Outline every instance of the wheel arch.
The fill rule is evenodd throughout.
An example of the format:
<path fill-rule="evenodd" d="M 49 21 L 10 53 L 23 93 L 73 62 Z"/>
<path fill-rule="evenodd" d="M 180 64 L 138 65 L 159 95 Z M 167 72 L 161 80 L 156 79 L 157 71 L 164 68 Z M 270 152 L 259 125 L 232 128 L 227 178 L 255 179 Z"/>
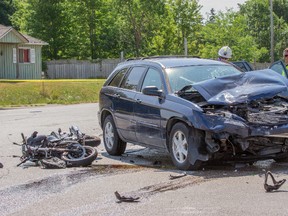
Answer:
<path fill-rule="evenodd" d="M 101 117 L 100 115 L 101 121 L 100 120 L 101 124 L 101 128 L 103 129 L 103 124 L 105 120 L 106 117 L 110 115 L 111 115 L 113 119 L 114 119 L 114 118 L 111 111 L 105 109 L 105 111 L 104 109 L 101 113 Z"/>
<path fill-rule="evenodd" d="M 170 133 L 174 125 L 180 122 L 185 124 L 188 127 L 194 126 L 192 124 L 187 121 L 186 121 L 183 119 L 175 117 L 169 119 L 166 125 L 166 135 L 165 133 L 166 139 L 166 147 L 170 152 L 169 147 Z"/>

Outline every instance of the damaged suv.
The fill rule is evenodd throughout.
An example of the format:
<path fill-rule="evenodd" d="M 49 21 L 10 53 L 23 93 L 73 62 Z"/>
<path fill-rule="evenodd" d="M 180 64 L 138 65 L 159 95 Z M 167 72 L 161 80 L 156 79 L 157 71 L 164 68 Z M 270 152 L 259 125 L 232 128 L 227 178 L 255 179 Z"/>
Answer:
<path fill-rule="evenodd" d="M 138 60 L 131 60 L 119 64 L 111 74 L 100 91 L 98 120 L 103 130 L 103 138 L 106 151 L 111 155 L 120 155 L 124 153 L 127 142 L 147 147 L 165 149 L 170 153 L 172 160 L 176 167 L 182 170 L 196 170 L 209 161 L 220 160 L 253 162 L 258 160 L 271 159 L 278 161 L 288 160 L 288 100 L 286 96 L 288 81 L 280 75 L 269 69 L 245 73 L 240 71 L 232 65 L 218 61 L 194 58 L 160 57 L 152 57 Z"/>

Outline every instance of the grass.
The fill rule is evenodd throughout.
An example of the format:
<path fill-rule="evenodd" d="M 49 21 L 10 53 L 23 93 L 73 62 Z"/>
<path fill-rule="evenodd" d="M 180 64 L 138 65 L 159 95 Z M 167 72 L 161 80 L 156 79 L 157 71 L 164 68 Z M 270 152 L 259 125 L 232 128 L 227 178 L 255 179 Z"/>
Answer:
<path fill-rule="evenodd" d="M 90 79 L 72 80 L 67 80 L 0 80 L 0 107 L 9 107 L 26 106 L 30 106 L 48 104 L 68 104 L 87 103 L 98 102 L 99 92 L 102 86 L 106 79 Z"/>

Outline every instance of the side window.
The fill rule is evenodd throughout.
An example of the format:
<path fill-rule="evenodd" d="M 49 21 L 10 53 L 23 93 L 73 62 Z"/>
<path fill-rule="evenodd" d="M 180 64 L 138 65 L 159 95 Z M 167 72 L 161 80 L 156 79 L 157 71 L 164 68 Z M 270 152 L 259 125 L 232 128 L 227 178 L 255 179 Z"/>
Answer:
<path fill-rule="evenodd" d="M 152 68 L 150 68 L 146 74 L 141 90 L 141 91 L 147 86 L 155 86 L 159 89 L 162 89 L 162 82 L 160 73 L 156 70 Z"/>
<path fill-rule="evenodd" d="M 120 70 L 114 77 L 111 82 L 110 82 L 108 86 L 113 86 L 118 87 L 124 76 L 127 70 L 127 68 Z"/>
<path fill-rule="evenodd" d="M 133 90 L 136 91 L 140 80 L 146 70 L 146 68 L 144 67 L 133 67 L 126 79 L 125 80 L 122 84 L 121 87 L 127 89 Z"/>

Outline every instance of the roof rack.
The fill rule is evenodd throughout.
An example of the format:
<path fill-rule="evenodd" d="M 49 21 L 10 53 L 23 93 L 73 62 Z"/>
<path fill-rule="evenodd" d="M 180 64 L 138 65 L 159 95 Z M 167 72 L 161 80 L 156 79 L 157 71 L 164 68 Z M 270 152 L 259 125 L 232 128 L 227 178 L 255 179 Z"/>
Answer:
<path fill-rule="evenodd" d="M 146 59 L 161 58 L 201 58 L 198 56 L 194 56 L 180 55 L 165 55 L 163 56 L 154 56 L 144 57 L 140 59 L 142 60 Z"/>
<path fill-rule="evenodd" d="M 198 56 L 194 56 L 178 55 L 165 55 L 161 56 L 156 56 L 140 57 L 126 59 L 126 61 L 137 60 L 153 59 L 158 58 L 201 58 Z"/>
<path fill-rule="evenodd" d="M 138 60 L 142 60 L 142 58 L 141 57 L 138 57 L 134 58 L 129 58 L 124 61 L 127 61 Z"/>

